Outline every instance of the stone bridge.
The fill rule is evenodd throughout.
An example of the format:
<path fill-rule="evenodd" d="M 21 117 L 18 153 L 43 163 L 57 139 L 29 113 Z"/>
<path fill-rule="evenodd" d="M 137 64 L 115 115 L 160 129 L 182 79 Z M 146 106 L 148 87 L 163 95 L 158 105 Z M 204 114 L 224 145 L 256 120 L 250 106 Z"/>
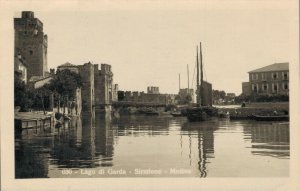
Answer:
<path fill-rule="evenodd" d="M 149 102 L 141 102 L 125 101 L 116 101 L 112 103 L 112 107 L 116 108 L 133 107 L 139 108 L 148 107 L 154 108 L 167 107 L 171 107 L 176 105 L 170 104 L 157 103 Z"/>

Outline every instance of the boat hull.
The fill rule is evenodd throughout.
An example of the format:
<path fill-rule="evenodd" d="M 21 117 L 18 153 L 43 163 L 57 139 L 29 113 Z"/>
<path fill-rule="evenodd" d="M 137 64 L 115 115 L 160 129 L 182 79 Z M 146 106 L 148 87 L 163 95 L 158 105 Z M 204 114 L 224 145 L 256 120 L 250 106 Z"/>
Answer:
<path fill-rule="evenodd" d="M 253 120 L 254 119 L 252 115 L 245 116 L 239 115 L 230 115 L 229 119 L 230 117 L 230 120 Z"/>
<path fill-rule="evenodd" d="M 210 118 L 218 115 L 217 113 L 217 109 L 212 107 L 197 107 L 199 108 L 195 108 L 187 109 L 187 117 L 190 122 L 202 121 L 206 121 Z"/>
<path fill-rule="evenodd" d="M 289 121 L 289 115 L 272 116 L 267 116 L 253 115 L 253 118 L 258 121 Z"/>
<path fill-rule="evenodd" d="M 182 117 L 183 115 L 184 114 L 178 113 L 169 113 L 174 117 Z"/>

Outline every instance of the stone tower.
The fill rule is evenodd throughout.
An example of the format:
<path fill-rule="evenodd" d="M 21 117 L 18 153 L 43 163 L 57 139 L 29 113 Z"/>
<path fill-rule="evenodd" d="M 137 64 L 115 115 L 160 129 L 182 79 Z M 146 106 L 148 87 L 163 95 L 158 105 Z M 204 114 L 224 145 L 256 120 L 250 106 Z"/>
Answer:
<path fill-rule="evenodd" d="M 95 69 L 94 68 L 95 76 L 95 91 L 96 89 L 95 96 L 95 103 L 97 107 L 96 106 L 97 111 L 98 109 L 103 110 L 104 108 L 104 111 L 109 112 L 111 109 L 113 89 L 112 90 L 113 84 L 113 74 L 111 69 L 111 65 L 105 64 L 101 64 L 101 70 L 99 70 L 99 65 L 98 64 L 94 65 Z"/>
<path fill-rule="evenodd" d="M 78 67 L 79 71 L 79 75 L 81 76 L 82 84 L 81 97 L 82 95 L 82 110 L 84 113 L 82 114 L 89 114 L 94 112 L 95 101 L 95 94 L 94 75 L 94 65 L 89 62 L 90 63 L 86 63 L 83 65 L 81 65 Z"/>
<path fill-rule="evenodd" d="M 26 60 L 27 66 L 27 70 L 28 72 L 27 77 L 28 81 L 32 76 L 41 76 L 45 77 L 47 69 L 47 35 L 44 34 L 43 29 L 43 23 L 39 19 L 34 17 L 34 13 L 30 11 L 22 11 L 22 18 L 14 18 L 15 42 L 15 56 L 20 55 Z"/>

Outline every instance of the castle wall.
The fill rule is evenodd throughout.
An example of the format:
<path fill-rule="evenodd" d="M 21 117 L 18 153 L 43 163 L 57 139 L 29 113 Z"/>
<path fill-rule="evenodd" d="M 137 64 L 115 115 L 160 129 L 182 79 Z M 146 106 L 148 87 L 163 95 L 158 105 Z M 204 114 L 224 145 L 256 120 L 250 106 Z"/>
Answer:
<path fill-rule="evenodd" d="M 130 102 L 137 102 L 144 103 L 163 104 L 175 104 L 176 102 L 175 98 L 176 96 L 172 94 L 161 94 L 147 93 L 134 91 L 134 92 L 129 91 L 125 91 L 124 94 L 124 99 L 121 101 Z"/>

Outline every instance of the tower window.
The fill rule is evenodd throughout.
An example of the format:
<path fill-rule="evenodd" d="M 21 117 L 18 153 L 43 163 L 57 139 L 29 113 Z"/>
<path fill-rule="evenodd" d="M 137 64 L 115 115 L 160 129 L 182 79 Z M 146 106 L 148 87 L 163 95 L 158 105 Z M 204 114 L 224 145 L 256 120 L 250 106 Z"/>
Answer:
<path fill-rule="evenodd" d="M 33 55 L 33 51 L 31 49 L 29 52 L 30 55 Z"/>

